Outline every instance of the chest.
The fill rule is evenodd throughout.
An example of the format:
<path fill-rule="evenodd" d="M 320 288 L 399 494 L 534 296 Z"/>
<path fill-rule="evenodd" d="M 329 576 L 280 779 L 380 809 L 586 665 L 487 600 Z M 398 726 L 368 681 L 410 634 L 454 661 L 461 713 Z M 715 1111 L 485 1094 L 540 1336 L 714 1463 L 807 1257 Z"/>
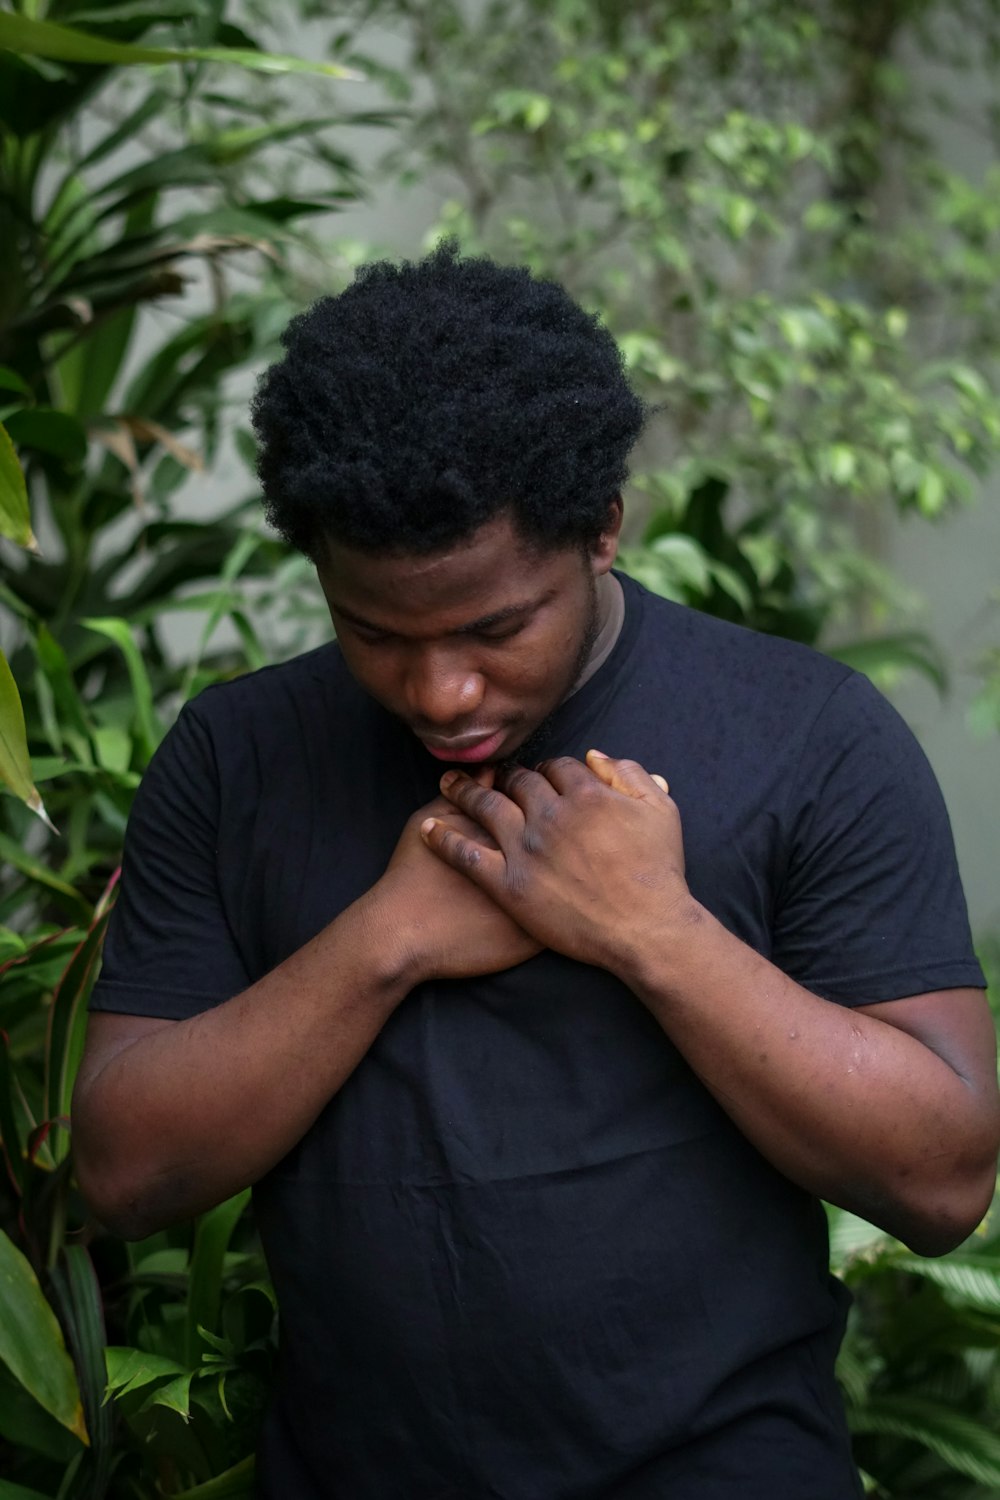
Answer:
<path fill-rule="evenodd" d="M 407 819 L 436 795 L 440 769 L 404 729 L 362 719 L 340 729 L 328 720 L 316 735 L 291 740 L 256 759 L 253 795 L 225 808 L 220 831 L 219 868 L 227 914 L 248 971 L 255 980 L 303 945 L 374 885 L 385 870 Z M 780 820 L 775 812 L 775 774 L 759 746 L 725 743 L 709 729 L 695 735 L 667 712 L 661 716 L 617 714 L 611 723 L 594 723 L 549 751 L 581 757 L 595 741 L 609 754 L 627 756 L 667 776 L 682 817 L 687 877 L 693 894 L 737 935 L 767 955 L 781 860 Z"/>

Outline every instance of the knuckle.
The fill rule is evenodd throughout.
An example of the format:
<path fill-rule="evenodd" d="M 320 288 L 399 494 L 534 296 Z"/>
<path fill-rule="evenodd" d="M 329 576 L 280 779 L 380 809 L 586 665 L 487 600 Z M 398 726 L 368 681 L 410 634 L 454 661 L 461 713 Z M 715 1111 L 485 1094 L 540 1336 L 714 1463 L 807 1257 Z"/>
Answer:
<path fill-rule="evenodd" d="M 503 785 L 507 792 L 516 792 L 524 790 L 530 785 L 533 773 L 521 766 L 516 766 L 504 771 Z"/>
<path fill-rule="evenodd" d="M 522 848 L 527 855 L 536 855 L 542 852 L 544 845 L 544 840 L 538 829 L 529 824 L 525 826 L 521 840 Z"/>
<path fill-rule="evenodd" d="M 516 861 L 508 861 L 505 873 L 504 883 L 508 896 L 516 902 L 524 900 L 528 894 L 529 888 L 529 879 L 528 872 L 521 862 Z"/>
<path fill-rule="evenodd" d="M 480 787 L 473 784 L 475 796 L 469 801 L 476 812 L 484 814 L 490 817 L 497 815 L 500 811 L 504 800 L 501 794 L 493 790 Z"/>
<path fill-rule="evenodd" d="M 469 778 L 464 777 L 449 785 L 448 796 L 451 803 L 457 804 L 466 810 L 477 814 L 481 811 L 486 812 L 490 810 L 495 794 Z"/>
<path fill-rule="evenodd" d="M 457 863 L 472 867 L 480 862 L 480 852 L 476 845 L 452 828 L 444 828 L 440 835 L 440 844 L 442 849 Z"/>

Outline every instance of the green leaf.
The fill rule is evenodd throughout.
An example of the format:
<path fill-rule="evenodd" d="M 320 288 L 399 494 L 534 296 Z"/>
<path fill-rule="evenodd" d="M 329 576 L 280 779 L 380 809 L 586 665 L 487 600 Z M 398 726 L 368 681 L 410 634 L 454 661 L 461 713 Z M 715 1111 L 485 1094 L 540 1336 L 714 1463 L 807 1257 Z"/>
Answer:
<path fill-rule="evenodd" d="M 11 390 L 30 397 L 31 391 L 28 385 L 18 373 L 9 367 L 0 365 L 0 389 Z"/>
<path fill-rule="evenodd" d="M 9 1041 L 5 1032 L 0 1031 L 0 1141 L 7 1170 L 18 1194 L 23 1192 L 25 1180 L 24 1144 L 21 1140 L 13 1105 L 14 1093 L 14 1073 Z"/>
<path fill-rule="evenodd" d="M 185 1422 L 190 1421 L 190 1406 L 191 1384 L 197 1372 L 187 1371 L 164 1384 L 155 1388 L 143 1404 L 142 1411 L 159 1404 L 177 1412 Z"/>
<path fill-rule="evenodd" d="M 47 1496 L 36 1490 L 28 1488 L 4 1479 L 0 1479 L 0 1500 L 52 1500 L 52 1496 Z"/>
<path fill-rule="evenodd" d="M 853 1433 L 878 1433 L 910 1439 L 934 1453 L 952 1468 L 982 1484 L 1000 1486 L 1000 1435 L 977 1421 L 936 1402 L 921 1397 L 905 1395 L 891 1396 L 871 1397 L 865 1406 L 848 1410 L 849 1424 Z"/>
<path fill-rule="evenodd" d="M 896 635 L 858 641 L 828 648 L 828 654 L 861 672 L 870 675 L 901 670 L 915 670 L 927 678 L 942 694 L 947 691 L 948 677 L 938 652 L 930 638 L 919 632 L 909 632 Z"/>
<path fill-rule="evenodd" d="M 39 1454 L 51 1462 L 65 1465 L 84 1452 L 79 1439 L 70 1433 L 41 1407 L 21 1384 L 16 1382 L 4 1365 L 0 1364 L 0 1438 L 20 1449 Z"/>
<path fill-rule="evenodd" d="M 87 433 L 81 423 L 68 412 L 49 407 L 33 407 L 18 412 L 8 419 L 7 428 L 10 437 L 17 445 L 49 454 L 74 466 L 82 465 L 87 453 Z"/>
<path fill-rule="evenodd" d="M 173 1379 L 190 1373 L 184 1366 L 166 1357 L 129 1347 L 108 1346 L 105 1350 L 105 1358 L 107 1373 L 106 1397 L 120 1396 L 166 1378 Z"/>
<path fill-rule="evenodd" d="M 757 217 L 757 208 L 753 201 L 742 195 L 730 194 L 725 197 L 723 213 L 724 222 L 731 236 L 737 240 L 743 240 Z"/>
<path fill-rule="evenodd" d="M 38 816 L 52 829 L 52 825 L 45 810 L 43 802 L 33 782 L 27 743 L 23 711 L 18 690 L 5 655 L 0 650 L 0 779 Z"/>
<path fill-rule="evenodd" d="M 88 1250 L 81 1244 L 64 1245 L 60 1261 L 52 1270 L 53 1291 L 74 1359 L 93 1457 L 88 1469 L 94 1495 L 105 1495 L 112 1471 L 114 1428 L 113 1414 L 104 1401 L 106 1374 L 104 1351 L 107 1341 L 101 1287 Z"/>
<path fill-rule="evenodd" d="M 31 529 L 30 510 L 24 475 L 7 428 L 0 422 L 0 534 L 33 551 L 37 551 L 37 545 Z"/>
<path fill-rule="evenodd" d="M 18 54 L 98 66 L 122 66 L 199 61 L 235 64 L 250 70 L 276 74 L 295 73 L 314 73 L 336 78 L 356 80 L 361 76 L 355 71 L 336 64 L 253 50 L 219 47 L 169 48 L 151 47 L 115 41 L 49 22 L 0 12 L 0 47 Z"/>
<path fill-rule="evenodd" d="M 949 1256 L 935 1260 L 927 1260 L 911 1255 L 901 1255 L 894 1262 L 900 1269 L 933 1282 L 943 1290 L 951 1301 L 993 1314 L 1000 1314 L 1000 1260 L 970 1253 L 952 1252 Z"/>
<path fill-rule="evenodd" d="M 198 1220 L 192 1254 L 186 1320 L 185 1348 L 188 1362 L 193 1365 L 198 1355 L 202 1327 L 214 1333 L 218 1320 L 225 1255 L 234 1230 L 250 1198 L 248 1189 L 203 1214 Z"/>
<path fill-rule="evenodd" d="M 87 1017 L 87 1005 L 110 912 L 107 908 L 97 916 L 85 938 L 73 954 L 58 984 L 49 1011 L 45 1063 L 46 1119 L 53 1120 L 69 1117 L 73 1086 L 83 1051 Z M 52 1147 L 57 1161 L 63 1159 L 69 1150 L 65 1135 L 60 1135 Z"/>
<path fill-rule="evenodd" d="M 69 906 L 75 920 L 79 920 L 81 916 L 89 923 L 93 909 L 83 896 L 70 884 L 57 875 L 5 834 L 0 833 L 0 857 L 19 871 L 29 880 L 38 884 L 62 898 L 64 903 Z"/>
<path fill-rule="evenodd" d="M 141 742 L 144 764 L 148 763 L 162 738 L 163 731 L 155 712 L 151 685 L 141 656 L 128 623 L 122 619 L 109 617 L 98 619 L 91 618 L 80 621 L 85 627 L 107 637 L 118 645 L 124 656 L 133 692 L 137 725 Z"/>
<path fill-rule="evenodd" d="M 38 628 L 35 639 L 35 645 L 40 667 L 51 690 L 58 711 L 62 729 L 71 728 L 85 740 L 92 733 L 83 702 L 76 687 L 65 651 L 54 637 L 46 624 L 42 623 Z"/>
<path fill-rule="evenodd" d="M 42 1292 L 31 1266 L 7 1235 L 0 1231 L 0 1357 L 14 1376 L 45 1410 L 84 1443 L 89 1442 L 76 1376 L 57 1320 Z"/>
<path fill-rule="evenodd" d="M 871 1258 L 894 1243 L 884 1231 L 846 1210 L 830 1205 L 825 1205 L 829 1222 L 831 1264 L 836 1271 L 842 1271 L 845 1262 L 861 1257 Z"/>
<path fill-rule="evenodd" d="M 242 1460 L 228 1470 L 204 1483 L 175 1494 L 174 1500 L 250 1500 L 254 1493 L 255 1460 L 251 1456 Z"/>
<path fill-rule="evenodd" d="M 75 344 L 59 362 L 59 372 L 66 405 L 79 417 L 93 418 L 103 411 L 105 401 L 123 364 L 135 321 L 136 310 L 134 306 L 121 309 L 111 315 L 86 338 Z"/>
<path fill-rule="evenodd" d="M 672 533 L 659 536 L 650 544 L 650 551 L 665 564 L 672 573 L 678 585 L 690 587 L 700 592 L 707 590 L 711 581 L 711 571 L 709 561 L 703 548 L 691 537 L 681 533 Z"/>

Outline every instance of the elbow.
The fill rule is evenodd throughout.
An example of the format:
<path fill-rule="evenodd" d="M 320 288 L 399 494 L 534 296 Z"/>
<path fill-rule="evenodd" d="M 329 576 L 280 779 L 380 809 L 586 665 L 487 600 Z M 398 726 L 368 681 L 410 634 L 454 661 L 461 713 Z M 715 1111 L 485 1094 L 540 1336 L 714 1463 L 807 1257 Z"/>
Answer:
<path fill-rule="evenodd" d="M 164 1226 L 143 1202 L 143 1192 L 112 1172 L 89 1161 L 85 1152 L 74 1148 L 74 1167 L 78 1186 L 91 1215 L 100 1225 L 118 1238 L 132 1241 L 141 1240 Z"/>
<path fill-rule="evenodd" d="M 974 1232 L 987 1214 L 993 1200 L 997 1184 L 995 1156 L 988 1163 L 930 1187 L 909 1201 L 897 1202 L 896 1211 L 885 1227 L 915 1254 L 929 1258 L 944 1256 L 962 1245 Z"/>
<path fill-rule="evenodd" d="M 169 1214 L 163 1200 L 165 1195 L 155 1187 L 156 1174 L 134 1153 L 114 1149 L 116 1137 L 114 1132 L 102 1128 L 100 1121 L 92 1121 L 81 1101 L 74 1111 L 72 1122 L 72 1144 L 73 1166 L 77 1185 L 90 1213 L 100 1225 L 118 1238 L 133 1241 L 143 1239 L 183 1217 L 182 1213 Z"/>
<path fill-rule="evenodd" d="M 1000 1097 L 994 1090 L 981 1102 L 974 1118 L 950 1151 L 928 1157 L 897 1177 L 897 1191 L 891 1194 L 897 1209 L 896 1222 L 884 1226 L 916 1254 L 930 1258 L 942 1257 L 960 1246 L 973 1234 L 989 1211 L 997 1190 L 997 1160 L 1000 1149 Z"/>
<path fill-rule="evenodd" d="M 996 1145 L 992 1131 L 985 1132 L 958 1157 L 952 1153 L 896 1165 L 894 1170 L 842 1184 L 841 1193 L 830 1199 L 888 1233 L 920 1257 L 937 1258 L 954 1251 L 971 1236 L 989 1211 L 998 1187 Z"/>

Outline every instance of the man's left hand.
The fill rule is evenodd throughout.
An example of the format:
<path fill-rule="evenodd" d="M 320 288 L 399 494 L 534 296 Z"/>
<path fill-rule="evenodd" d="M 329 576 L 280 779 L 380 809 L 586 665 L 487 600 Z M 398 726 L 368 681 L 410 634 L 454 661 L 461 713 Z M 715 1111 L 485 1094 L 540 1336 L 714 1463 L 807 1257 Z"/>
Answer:
<path fill-rule="evenodd" d="M 541 943 L 570 957 L 617 972 L 628 969 L 651 927 L 660 932 L 670 914 L 682 915 L 692 904 L 685 880 L 680 816 L 662 777 L 651 775 L 633 761 L 615 760 L 591 750 L 585 764 L 568 757 L 545 762 L 534 771 L 518 767 L 498 773 L 496 786 L 488 789 L 460 771 L 447 772 L 440 783 L 444 796 L 483 829 L 488 838 L 455 831 L 439 820 L 427 819 L 420 830 L 427 844 L 444 861 L 477 885 Z"/>

